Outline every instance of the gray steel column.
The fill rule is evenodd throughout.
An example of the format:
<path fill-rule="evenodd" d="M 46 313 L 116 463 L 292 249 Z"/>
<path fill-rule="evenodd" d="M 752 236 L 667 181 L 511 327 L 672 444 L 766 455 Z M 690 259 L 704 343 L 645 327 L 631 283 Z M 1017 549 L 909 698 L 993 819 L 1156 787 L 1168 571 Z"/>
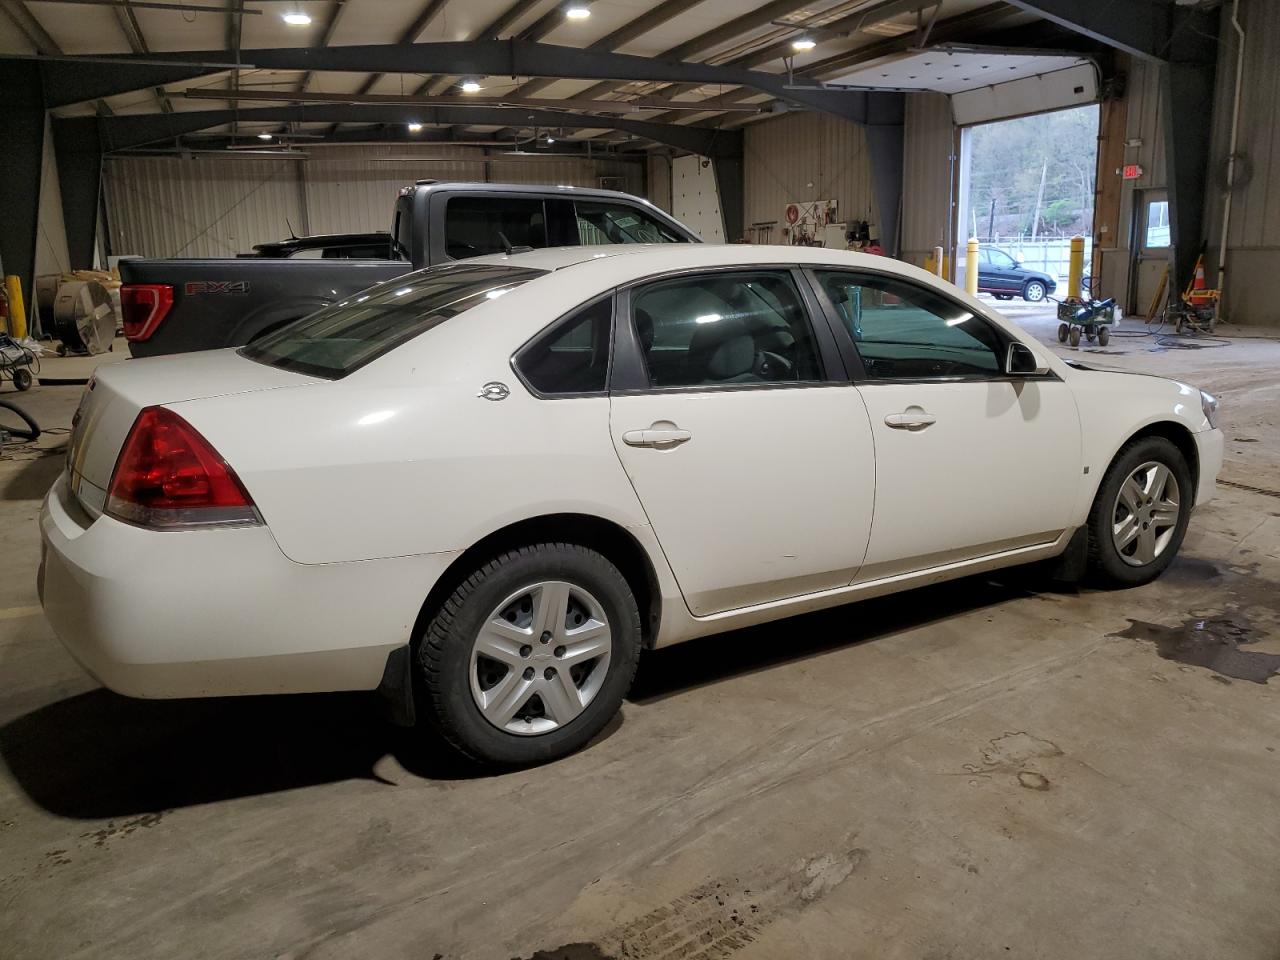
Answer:
<path fill-rule="evenodd" d="M 1202 251 L 1205 238 L 1204 213 L 1210 170 L 1210 149 L 1216 68 L 1216 62 L 1171 60 L 1161 66 L 1161 100 L 1171 243 L 1171 294 L 1174 299 L 1191 284 L 1196 259 Z"/>
<path fill-rule="evenodd" d="M 101 192 L 102 151 L 97 121 L 89 117 L 71 120 L 53 119 L 51 126 L 62 201 L 62 208 L 70 265 L 73 270 L 92 268 Z"/>
<path fill-rule="evenodd" d="M 879 235 L 885 254 L 896 257 L 899 252 L 899 227 L 902 207 L 904 164 L 905 94 L 898 94 L 892 99 L 886 96 L 870 102 L 864 129 L 870 162 L 872 186 L 879 215 Z"/>
<path fill-rule="evenodd" d="M 0 150 L 0 260 L 5 274 L 17 275 L 22 281 L 24 298 L 29 308 L 34 299 L 33 278 L 45 126 L 45 113 L 39 67 L 36 61 L 0 61 L 0 114 L 3 118 L 3 146 Z"/>

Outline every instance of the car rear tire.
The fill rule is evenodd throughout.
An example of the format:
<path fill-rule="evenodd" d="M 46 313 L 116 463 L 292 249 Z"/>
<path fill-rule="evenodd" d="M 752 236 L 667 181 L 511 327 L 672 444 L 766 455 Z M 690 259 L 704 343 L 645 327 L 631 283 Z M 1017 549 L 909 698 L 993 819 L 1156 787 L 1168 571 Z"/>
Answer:
<path fill-rule="evenodd" d="M 1190 470 L 1180 450 L 1165 437 L 1149 436 L 1130 442 L 1117 455 L 1102 480 L 1089 517 L 1089 565 L 1096 579 L 1106 586 L 1124 587 L 1141 585 L 1155 579 L 1169 566 L 1183 541 L 1193 503 L 1194 489 Z"/>
<path fill-rule="evenodd" d="M 478 762 L 503 766 L 526 766 L 550 761 L 578 750 L 601 731 L 618 711 L 634 677 L 641 645 L 640 619 L 635 597 L 625 578 L 607 558 L 588 548 L 566 543 L 541 543 L 506 552 L 481 565 L 462 581 L 431 618 L 417 646 L 416 664 L 422 691 L 430 703 L 424 714 L 455 749 Z"/>
<path fill-rule="evenodd" d="M 1037 280 L 1030 280 L 1024 285 L 1022 295 L 1024 300 L 1030 302 L 1039 302 L 1044 300 L 1047 293 L 1046 285 L 1042 282 Z"/>

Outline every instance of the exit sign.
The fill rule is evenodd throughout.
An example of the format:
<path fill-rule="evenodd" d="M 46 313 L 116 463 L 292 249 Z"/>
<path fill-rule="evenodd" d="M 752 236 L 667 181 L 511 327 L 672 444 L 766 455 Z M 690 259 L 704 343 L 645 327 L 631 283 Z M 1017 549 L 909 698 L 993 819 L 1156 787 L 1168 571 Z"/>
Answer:
<path fill-rule="evenodd" d="M 1133 180 L 1141 178 L 1143 174 L 1143 169 L 1140 164 L 1125 164 L 1121 171 L 1123 180 Z"/>

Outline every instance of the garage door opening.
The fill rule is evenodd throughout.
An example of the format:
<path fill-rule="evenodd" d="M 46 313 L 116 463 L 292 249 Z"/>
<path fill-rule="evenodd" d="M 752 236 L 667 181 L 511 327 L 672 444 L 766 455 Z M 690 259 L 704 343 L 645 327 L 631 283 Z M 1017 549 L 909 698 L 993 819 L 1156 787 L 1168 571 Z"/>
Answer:
<path fill-rule="evenodd" d="M 1018 298 L 1034 303 L 1066 293 L 1071 238 L 1078 235 L 1085 237 L 1085 265 L 1089 264 L 1094 203 L 1099 111 L 1097 103 L 1070 109 L 972 126 L 961 131 L 960 208 L 959 238 L 977 237 L 980 241 L 979 291 L 1002 300 Z M 961 245 L 957 263 L 963 264 L 964 249 Z"/>

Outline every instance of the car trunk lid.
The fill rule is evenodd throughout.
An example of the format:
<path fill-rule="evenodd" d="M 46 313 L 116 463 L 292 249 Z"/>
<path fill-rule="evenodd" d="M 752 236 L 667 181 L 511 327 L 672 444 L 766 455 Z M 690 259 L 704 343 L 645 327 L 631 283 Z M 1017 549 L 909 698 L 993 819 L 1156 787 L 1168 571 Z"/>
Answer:
<path fill-rule="evenodd" d="M 259 391 L 312 385 L 325 382 L 316 378 L 253 362 L 239 355 L 233 349 L 109 364 L 99 367 L 85 391 L 74 417 L 67 461 L 71 487 L 83 506 L 96 516 L 104 507 L 107 490 L 121 449 L 140 411 L 149 406 L 168 405 L 191 400 Z"/>

